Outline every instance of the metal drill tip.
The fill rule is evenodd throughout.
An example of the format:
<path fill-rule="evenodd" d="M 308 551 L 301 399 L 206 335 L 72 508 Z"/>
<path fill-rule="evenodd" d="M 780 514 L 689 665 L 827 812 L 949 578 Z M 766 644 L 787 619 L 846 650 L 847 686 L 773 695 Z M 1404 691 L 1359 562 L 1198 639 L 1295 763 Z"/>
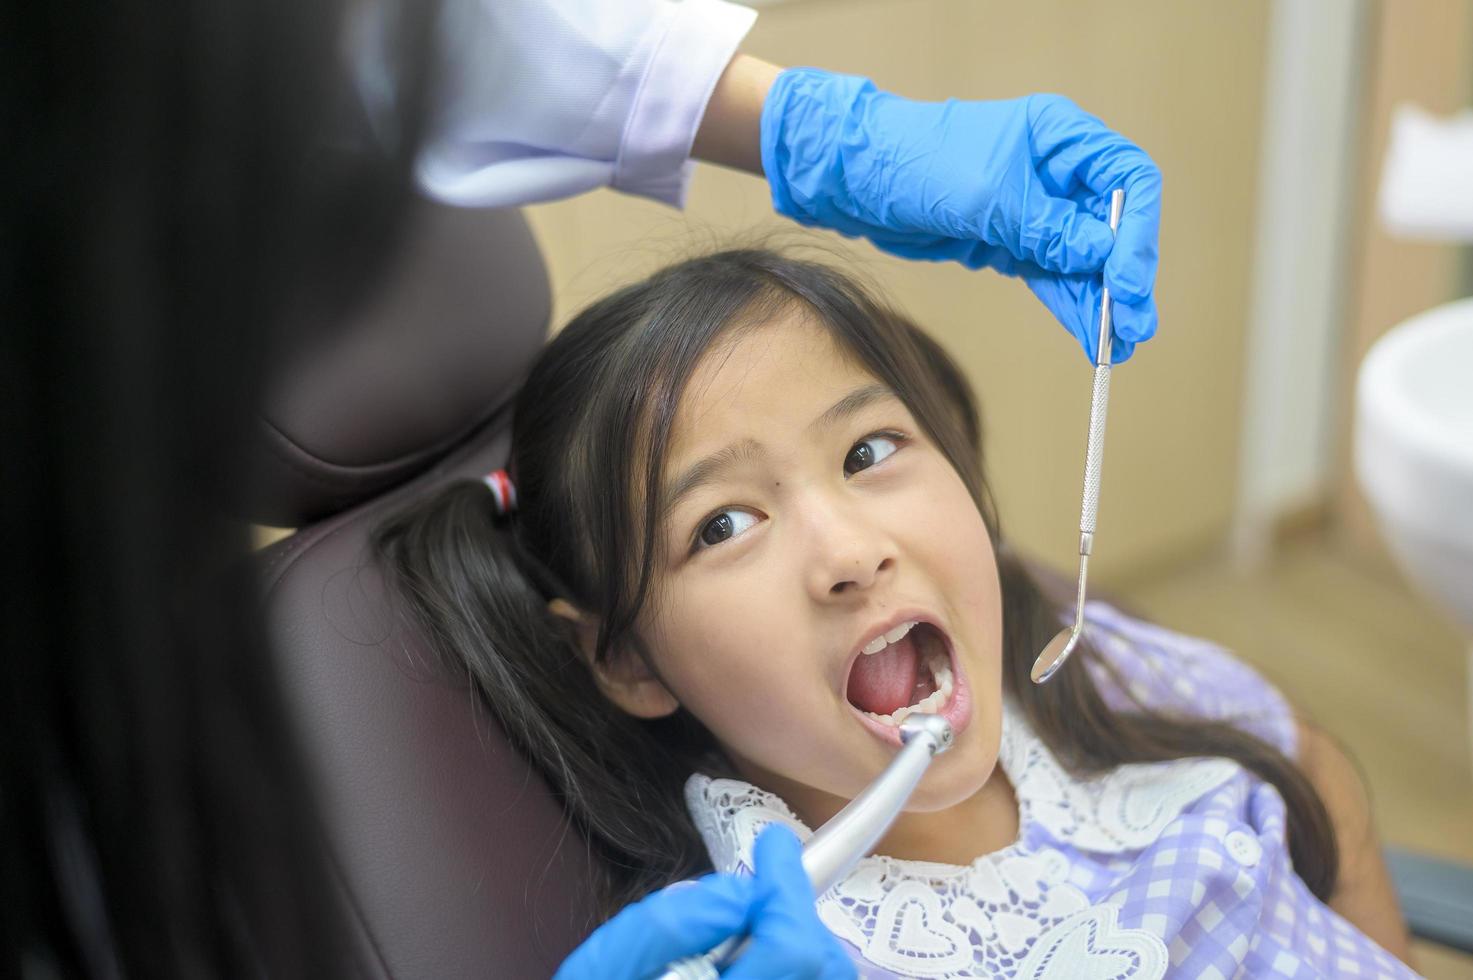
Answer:
<path fill-rule="evenodd" d="M 932 755 L 939 754 L 947 750 L 953 742 L 954 734 L 950 724 L 939 715 L 926 713 L 913 713 L 905 718 L 900 727 L 900 737 L 903 744 L 909 743 L 916 736 L 922 734 L 930 735 L 935 744 Z"/>

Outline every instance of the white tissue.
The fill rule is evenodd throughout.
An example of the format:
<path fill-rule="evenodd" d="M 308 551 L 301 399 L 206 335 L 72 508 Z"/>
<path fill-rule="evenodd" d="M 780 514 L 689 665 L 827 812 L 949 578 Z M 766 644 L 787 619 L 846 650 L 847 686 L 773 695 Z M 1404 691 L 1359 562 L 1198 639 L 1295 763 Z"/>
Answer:
<path fill-rule="evenodd" d="M 1473 243 L 1473 109 L 1442 120 L 1414 105 L 1404 104 L 1395 109 L 1379 192 L 1379 211 L 1384 227 L 1393 235 L 1415 239 Z"/>

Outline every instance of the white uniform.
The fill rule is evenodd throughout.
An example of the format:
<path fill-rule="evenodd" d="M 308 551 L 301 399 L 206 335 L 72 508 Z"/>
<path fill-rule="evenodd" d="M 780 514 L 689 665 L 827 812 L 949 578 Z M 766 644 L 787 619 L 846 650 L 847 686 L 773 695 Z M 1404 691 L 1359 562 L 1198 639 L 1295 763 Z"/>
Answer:
<path fill-rule="evenodd" d="M 688 158 L 698 125 L 717 82 L 757 15 L 754 10 L 717 0 L 445 0 L 440 31 L 443 75 L 436 110 L 418 167 L 419 183 L 433 197 L 450 204 L 486 207 L 509 206 L 565 197 L 603 186 L 681 206 L 692 166 Z"/>

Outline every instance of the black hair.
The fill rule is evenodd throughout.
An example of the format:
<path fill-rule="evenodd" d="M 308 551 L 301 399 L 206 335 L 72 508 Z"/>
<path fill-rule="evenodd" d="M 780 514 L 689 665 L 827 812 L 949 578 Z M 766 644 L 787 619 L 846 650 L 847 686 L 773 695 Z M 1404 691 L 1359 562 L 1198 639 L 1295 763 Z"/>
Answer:
<path fill-rule="evenodd" d="M 595 659 L 641 648 L 631 626 L 648 596 L 658 549 L 659 480 L 682 388 L 707 350 L 725 333 L 765 323 L 785 309 L 801 310 L 901 400 L 965 482 L 996 543 L 1003 603 L 1003 684 L 1062 763 L 1083 774 L 1125 764 L 1207 755 L 1235 759 L 1279 787 L 1290 809 L 1290 846 L 1296 870 L 1322 898 L 1332 891 L 1337 858 L 1327 813 L 1307 779 L 1274 747 L 1231 725 L 1140 711 L 1111 711 L 1088 671 L 1077 666 L 1038 688 L 1028 678 L 1034 657 L 1058 628 L 1058 608 L 1043 597 L 1022 560 L 1001 541 L 994 507 L 983 474 L 980 422 L 971 390 L 951 358 L 916 326 L 833 268 L 760 249 L 740 248 L 681 262 L 588 307 L 552 339 L 533 365 L 515 404 L 511 467 L 522 508 L 509 523 L 496 517 L 489 493 L 478 483 L 456 483 L 381 526 L 376 540 L 409 610 L 445 658 L 465 666 L 515 744 L 538 766 L 603 861 L 599 888 L 606 914 L 652 889 L 708 868 L 704 847 L 683 804 L 682 786 L 692 771 L 725 772 L 710 733 L 686 711 L 653 723 L 624 714 L 602 695 L 581 656 L 571 624 L 548 611 L 548 600 L 561 597 L 601 619 Z"/>
<path fill-rule="evenodd" d="M 347 3 L 342 0 L 130 0 L 7 4 L 0 20 L 0 125 L 6 133 L 0 211 L 0 532 L 5 567 L 0 608 L 0 976 L 331 977 L 351 972 L 309 790 L 262 630 L 247 524 L 226 514 L 246 473 L 245 452 L 271 362 L 287 348 L 284 326 L 333 320 L 390 249 L 406 201 L 429 51 L 429 8 L 398 20 L 386 58 L 399 83 L 397 139 L 348 151 L 340 136 L 349 87 L 339 61 Z"/>

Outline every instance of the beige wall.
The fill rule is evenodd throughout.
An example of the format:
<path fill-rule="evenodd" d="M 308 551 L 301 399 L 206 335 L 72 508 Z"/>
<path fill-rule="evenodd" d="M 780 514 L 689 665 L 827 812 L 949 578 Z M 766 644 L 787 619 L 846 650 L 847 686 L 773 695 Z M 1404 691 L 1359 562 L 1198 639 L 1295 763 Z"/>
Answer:
<path fill-rule="evenodd" d="M 1359 557 L 1382 564 L 1387 560 L 1370 511 L 1356 483 L 1350 449 L 1355 372 L 1372 343 L 1402 319 L 1460 295 L 1461 255 L 1456 247 L 1396 240 L 1380 229 L 1376 216 L 1376 193 L 1388 138 L 1392 110 L 1400 102 L 1413 102 L 1436 114 L 1450 114 L 1473 104 L 1473 0 L 1379 0 L 1372 12 L 1372 58 L 1369 68 L 1358 214 L 1359 250 L 1349 291 L 1348 315 L 1340 397 L 1338 490 L 1333 504 L 1333 525 Z"/>
<path fill-rule="evenodd" d="M 1202 549 L 1225 534 L 1233 505 L 1263 67 L 1267 2 L 1192 3 L 1128 0 L 1108 5 L 1049 0 L 1005 4 L 967 0 L 793 0 L 764 9 L 743 50 L 784 65 L 807 64 L 868 74 L 884 87 L 913 97 L 1011 97 L 1044 90 L 1067 94 L 1151 151 L 1166 175 L 1159 296 L 1161 335 L 1114 377 L 1096 568 L 1118 579 Z M 982 397 L 991 446 L 989 463 L 1006 527 L 1016 541 L 1062 565 L 1073 564 L 1091 376 L 1077 346 L 1020 284 L 986 273 L 892 260 L 865 246 L 851 246 L 848 254 L 960 359 Z M 686 214 L 607 192 L 529 209 L 553 273 L 559 319 L 619 282 L 748 230 L 792 227 L 772 217 L 764 183 L 704 166 L 695 177 Z"/>

